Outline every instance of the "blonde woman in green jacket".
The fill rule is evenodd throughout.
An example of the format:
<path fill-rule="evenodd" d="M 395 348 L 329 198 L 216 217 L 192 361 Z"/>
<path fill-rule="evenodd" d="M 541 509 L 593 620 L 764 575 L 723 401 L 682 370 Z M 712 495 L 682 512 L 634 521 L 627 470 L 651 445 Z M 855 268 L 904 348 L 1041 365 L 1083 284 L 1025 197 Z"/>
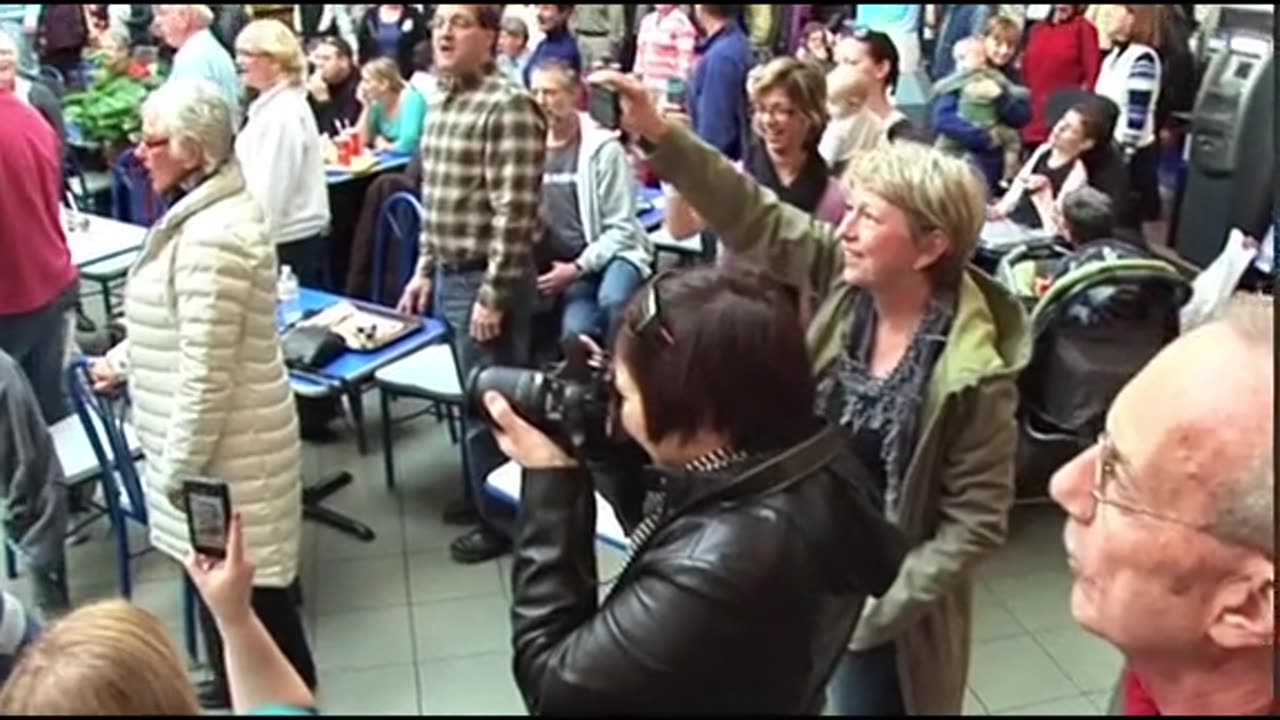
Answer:
<path fill-rule="evenodd" d="M 970 654 L 972 576 L 979 563 L 1004 542 L 1014 493 L 1016 378 L 1031 352 L 1021 306 L 1003 289 L 968 263 L 985 215 L 983 183 L 964 163 L 921 145 L 900 142 L 859 159 L 846 177 L 852 204 L 838 228 L 783 203 L 684 128 L 660 115 L 637 80 L 603 70 L 590 79 L 617 89 L 623 98 L 624 128 L 638 138 L 660 176 L 674 186 L 734 254 L 756 260 L 809 296 L 817 310 L 809 321 L 808 340 L 819 383 L 819 412 L 849 428 L 853 449 L 881 483 L 887 516 L 904 531 L 914 546 L 888 594 L 868 604 L 829 686 L 834 714 L 961 714 Z"/>

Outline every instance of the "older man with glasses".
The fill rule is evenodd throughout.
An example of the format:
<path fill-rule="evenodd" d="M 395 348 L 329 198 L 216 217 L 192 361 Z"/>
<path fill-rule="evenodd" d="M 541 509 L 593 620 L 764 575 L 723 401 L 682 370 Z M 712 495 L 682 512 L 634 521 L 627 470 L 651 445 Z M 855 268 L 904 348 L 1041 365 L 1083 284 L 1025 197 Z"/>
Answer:
<path fill-rule="evenodd" d="M 1270 301 L 1245 296 L 1231 302 L 1222 317 L 1188 333 L 1167 347 L 1122 390 L 1112 407 L 1100 442 L 1060 469 L 1051 482 L 1052 497 L 1069 513 L 1063 538 L 1074 579 L 1070 607 L 1082 627 L 1108 640 L 1124 654 L 1127 664 L 1123 685 L 1126 714 L 1273 715 L 1278 709 L 1273 690 L 1276 600 L 1274 498 L 1274 312 Z"/>

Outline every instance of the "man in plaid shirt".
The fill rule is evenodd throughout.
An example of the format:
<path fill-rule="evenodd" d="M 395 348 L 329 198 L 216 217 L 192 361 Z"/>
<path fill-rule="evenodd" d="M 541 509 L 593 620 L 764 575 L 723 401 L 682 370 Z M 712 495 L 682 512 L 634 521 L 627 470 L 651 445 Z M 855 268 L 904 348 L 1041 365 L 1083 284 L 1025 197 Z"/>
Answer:
<path fill-rule="evenodd" d="M 435 289 L 436 314 L 449 324 L 460 376 L 467 379 L 474 368 L 495 364 L 524 366 L 529 360 L 536 279 L 532 253 L 537 231 L 545 153 L 546 122 L 530 96 L 496 70 L 494 52 L 501 21 L 501 5 L 439 5 L 432 23 L 435 67 L 440 76 L 439 93 L 432 97 L 422 142 L 424 220 L 419 264 L 398 305 L 403 312 L 424 313 Z M 455 540 L 450 549 L 455 561 L 469 563 L 486 561 L 509 550 L 513 515 L 509 507 L 490 498 L 483 488 L 487 475 L 505 461 L 486 423 L 471 416 L 466 422 L 467 498 L 445 510 L 446 521 L 461 524 L 479 520 L 479 527 Z"/>

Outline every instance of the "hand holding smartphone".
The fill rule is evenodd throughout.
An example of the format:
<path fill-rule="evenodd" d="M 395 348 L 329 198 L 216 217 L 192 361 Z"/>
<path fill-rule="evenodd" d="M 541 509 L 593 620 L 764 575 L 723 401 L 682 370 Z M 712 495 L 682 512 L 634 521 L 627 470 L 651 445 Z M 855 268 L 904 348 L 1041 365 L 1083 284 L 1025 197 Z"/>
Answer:
<path fill-rule="evenodd" d="M 602 127 L 612 130 L 620 129 L 621 115 L 621 103 L 619 94 L 612 89 L 597 85 L 589 85 L 588 90 L 588 111 L 591 118 Z"/>
<path fill-rule="evenodd" d="M 183 481 L 183 497 L 186 510 L 191 546 L 198 554 L 223 560 L 227 553 L 228 527 L 231 516 L 231 506 L 228 486 L 224 483 L 204 478 L 191 478 Z"/>

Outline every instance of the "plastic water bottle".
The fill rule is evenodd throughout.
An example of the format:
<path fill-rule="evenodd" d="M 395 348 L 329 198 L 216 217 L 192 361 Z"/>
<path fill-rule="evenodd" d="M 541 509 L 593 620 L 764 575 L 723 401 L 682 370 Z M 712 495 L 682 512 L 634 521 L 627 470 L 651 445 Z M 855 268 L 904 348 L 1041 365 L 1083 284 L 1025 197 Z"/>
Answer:
<path fill-rule="evenodd" d="M 302 318 L 299 282 L 290 265 L 283 265 L 281 269 L 278 284 L 278 323 L 282 329 L 290 326 Z"/>

